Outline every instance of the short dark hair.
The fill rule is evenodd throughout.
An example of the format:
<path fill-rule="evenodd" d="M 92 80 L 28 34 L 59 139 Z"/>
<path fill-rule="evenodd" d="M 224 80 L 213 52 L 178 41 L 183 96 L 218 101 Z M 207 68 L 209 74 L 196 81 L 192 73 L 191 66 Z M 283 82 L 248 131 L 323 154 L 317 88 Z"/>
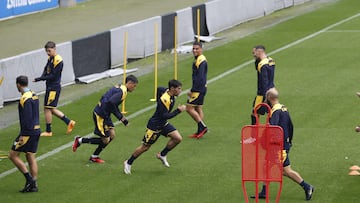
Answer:
<path fill-rule="evenodd" d="M 168 82 L 168 86 L 169 90 L 171 87 L 176 88 L 182 86 L 182 83 L 180 81 L 173 79 Z"/>
<path fill-rule="evenodd" d="M 17 77 L 16 80 L 16 84 L 20 84 L 22 86 L 28 86 L 28 77 L 23 75 L 21 75 Z"/>
<path fill-rule="evenodd" d="M 202 49 L 202 43 L 197 41 L 194 41 L 193 44 L 193 46 L 196 45 L 200 46 Z"/>
<path fill-rule="evenodd" d="M 44 48 L 46 49 L 51 48 L 55 48 L 56 47 L 56 43 L 52 41 L 48 41 L 45 45 Z"/>
<path fill-rule="evenodd" d="M 263 45 L 257 45 L 256 47 L 255 45 L 255 49 L 261 49 L 265 51 L 265 46 Z"/>
<path fill-rule="evenodd" d="M 136 76 L 132 75 L 130 75 L 126 77 L 125 83 L 126 83 L 130 81 L 137 84 L 138 82 L 138 78 L 137 80 Z"/>

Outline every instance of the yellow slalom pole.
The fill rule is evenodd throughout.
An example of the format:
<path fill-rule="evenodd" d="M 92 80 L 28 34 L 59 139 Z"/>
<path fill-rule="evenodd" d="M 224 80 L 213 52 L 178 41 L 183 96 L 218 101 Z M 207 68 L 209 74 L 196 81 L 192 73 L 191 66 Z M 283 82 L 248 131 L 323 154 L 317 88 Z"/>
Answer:
<path fill-rule="evenodd" d="M 125 32 L 124 35 L 124 61 L 123 72 L 124 70 L 123 75 L 123 83 L 125 86 L 126 80 L 126 74 L 127 58 L 127 42 L 128 32 Z M 128 113 L 125 110 L 125 99 L 122 103 L 122 112 L 120 113 L 125 114 Z"/>
<path fill-rule="evenodd" d="M 178 77 L 177 62 L 177 16 L 175 16 L 174 19 L 174 78 L 176 81 Z"/>
<path fill-rule="evenodd" d="M 155 48 L 155 53 L 154 58 L 155 56 L 154 63 L 154 98 L 150 99 L 150 101 L 156 101 L 157 99 L 157 86 L 158 80 L 157 82 L 158 78 L 157 79 L 158 75 L 157 71 L 158 67 L 158 44 L 157 23 L 155 23 L 154 28 L 155 29 L 154 32 L 155 38 L 154 36 Z"/>
<path fill-rule="evenodd" d="M 3 75 L 0 79 L 0 86 L 1 86 L 4 79 L 4 77 Z"/>
<path fill-rule="evenodd" d="M 197 12 L 197 42 L 200 42 L 200 10 L 198 7 Z"/>

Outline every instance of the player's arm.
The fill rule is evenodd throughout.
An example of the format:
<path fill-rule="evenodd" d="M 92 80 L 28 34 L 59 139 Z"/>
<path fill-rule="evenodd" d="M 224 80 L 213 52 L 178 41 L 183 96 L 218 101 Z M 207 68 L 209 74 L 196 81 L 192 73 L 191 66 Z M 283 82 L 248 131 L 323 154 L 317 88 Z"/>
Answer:
<path fill-rule="evenodd" d="M 33 113 L 32 105 L 31 103 L 31 99 L 27 99 L 23 104 L 23 112 L 21 126 L 22 131 L 21 133 L 27 132 L 31 132 L 34 128 L 34 125 L 32 117 Z"/>
<path fill-rule="evenodd" d="M 178 107 L 178 108 L 171 112 L 169 112 L 167 108 L 162 102 L 163 101 L 159 101 L 158 104 L 158 110 L 157 108 L 159 115 L 162 117 L 160 118 L 166 119 L 170 119 L 181 113 L 181 112 L 185 110 L 185 108 L 181 107 L 185 105 L 182 105 Z"/>
<path fill-rule="evenodd" d="M 195 78 L 193 82 L 194 84 L 191 90 L 191 92 L 199 92 L 206 84 L 206 78 L 207 62 L 205 59 L 199 66 L 197 69 L 197 78 Z"/>
<path fill-rule="evenodd" d="M 268 69 L 271 68 L 267 65 L 269 64 L 264 64 L 261 69 L 260 71 L 261 85 L 260 94 L 263 96 L 265 96 L 267 88 L 268 90 L 269 88 L 269 82 Z"/>
<path fill-rule="evenodd" d="M 289 120 L 290 124 L 289 122 L 289 139 L 290 147 L 292 145 L 293 133 L 293 124 L 291 118 Z"/>
<path fill-rule="evenodd" d="M 274 110 L 276 111 L 272 112 L 271 117 L 269 122 L 272 126 L 273 125 L 279 126 L 280 124 L 280 110 Z"/>
<path fill-rule="evenodd" d="M 119 110 L 119 106 L 121 102 L 122 96 L 123 95 L 122 91 L 120 92 L 115 94 L 111 97 L 110 98 L 108 103 L 106 104 L 109 105 L 109 110 L 110 108 L 111 113 L 113 113 L 117 119 L 121 121 L 125 126 L 128 125 L 128 121 Z"/>
<path fill-rule="evenodd" d="M 63 63 L 62 61 L 54 67 L 52 72 L 51 73 L 47 75 L 43 74 L 41 77 L 37 78 L 35 78 L 35 81 L 46 80 L 52 80 L 56 78 L 59 74 L 61 74 L 63 67 Z"/>
<path fill-rule="evenodd" d="M 46 73 L 46 70 L 47 64 L 46 64 L 42 73 L 40 77 L 34 79 L 33 82 L 37 82 L 43 80 L 41 78 L 45 77 Z"/>

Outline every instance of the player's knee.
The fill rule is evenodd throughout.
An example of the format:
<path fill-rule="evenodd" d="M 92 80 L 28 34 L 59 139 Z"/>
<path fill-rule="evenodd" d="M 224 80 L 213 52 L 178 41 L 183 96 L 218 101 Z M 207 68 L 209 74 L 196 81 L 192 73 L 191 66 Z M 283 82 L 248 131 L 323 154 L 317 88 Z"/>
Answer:
<path fill-rule="evenodd" d="M 143 152 L 145 152 L 149 150 L 151 146 L 150 144 L 143 144 L 142 147 L 141 147 Z"/>
<path fill-rule="evenodd" d="M 193 106 L 189 105 L 186 105 L 186 111 L 189 112 L 190 112 L 194 109 Z"/>
<path fill-rule="evenodd" d="M 108 144 L 110 141 L 110 137 L 107 137 L 102 139 L 103 144 Z"/>

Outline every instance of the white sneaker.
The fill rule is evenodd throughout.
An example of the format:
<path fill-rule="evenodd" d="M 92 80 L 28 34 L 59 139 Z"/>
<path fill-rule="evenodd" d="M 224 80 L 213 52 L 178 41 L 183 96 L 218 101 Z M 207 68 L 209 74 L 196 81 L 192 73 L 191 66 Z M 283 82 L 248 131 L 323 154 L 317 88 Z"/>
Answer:
<path fill-rule="evenodd" d="M 124 173 L 128 175 L 132 174 L 131 173 L 131 165 L 126 162 L 129 160 L 125 160 L 124 163 Z"/>
<path fill-rule="evenodd" d="M 159 153 L 157 153 L 156 157 L 162 162 L 164 166 L 169 167 L 170 167 L 169 162 L 168 164 L 166 156 L 161 156 L 161 154 Z"/>

